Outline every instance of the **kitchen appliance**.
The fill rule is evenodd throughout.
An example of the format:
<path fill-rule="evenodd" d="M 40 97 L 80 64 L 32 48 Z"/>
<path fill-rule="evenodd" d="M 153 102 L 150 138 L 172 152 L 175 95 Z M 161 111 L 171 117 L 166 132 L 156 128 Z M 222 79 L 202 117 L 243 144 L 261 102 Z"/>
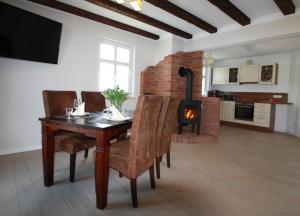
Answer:
<path fill-rule="evenodd" d="M 235 119 L 239 120 L 252 121 L 253 121 L 254 115 L 254 103 L 248 102 L 236 102 L 235 105 Z"/>
<path fill-rule="evenodd" d="M 212 91 L 208 91 L 208 97 L 221 97 L 223 94 L 224 93 L 218 90 L 210 90 Z"/>

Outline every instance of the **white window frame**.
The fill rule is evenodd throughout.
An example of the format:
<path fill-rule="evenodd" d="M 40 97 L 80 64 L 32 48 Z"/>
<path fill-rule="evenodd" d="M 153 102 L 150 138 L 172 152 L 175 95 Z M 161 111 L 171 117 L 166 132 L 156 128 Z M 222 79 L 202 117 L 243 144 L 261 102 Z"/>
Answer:
<path fill-rule="evenodd" d="M 135 50 L 133 45 L 128 44 L 116 41 L 105 39 L 101 39 L 99 44 L 98 53 L 98 80 L 97 87 L 98 91 L 103 91 L 103 89 L 101 89 L 100 82 L 100 63 L 103 62 L 110 63 L 114 65 L 114 72 L 116 76 L 116 69 L 117 65 L 120 65 L 129 66 L 128 88 L 128 90 L 129 94 L 130 92 L 130 97 L 134 97 L 134 58 Z M 100 54 L 101 44 L 107 44 L 113 46 L 114 46 L 115 52 L 114 60 L 110 60 L 102 59 L 100 58 Z M 118 46 L 120 48 L 124 48 L 129 50 L 129 63 L 119 62 L 117 60 L 117 50 Z"/>
<path fill-rule="evenodd" d="M 201 91 L 202 96 L 206 96 L 207 94 L 207 77 L 208 79 L 207 72 L 207 66 L 203 66 L 201 73 L 202 71 L 202 84 L 201 82 L 202 87 Z M 203 82 L 204 83 L 204 87 L 203 84 Z M 204 79 L 204 82 L 203 81 Z"/>
<path fill-rule="evenodd" d="M 211 81 L 212 75 L 211 77 L 212 66 L 208 65 L 209 66 L 203 66 L 202 73 L 202 79 L 204 78 L 205 81 L 204 92 L 202 92 L 202 96 L 207 96 L 209 90 L 210 92 L 211 88 Z M 202 82 L 203 84 L 203 79 Z"/>

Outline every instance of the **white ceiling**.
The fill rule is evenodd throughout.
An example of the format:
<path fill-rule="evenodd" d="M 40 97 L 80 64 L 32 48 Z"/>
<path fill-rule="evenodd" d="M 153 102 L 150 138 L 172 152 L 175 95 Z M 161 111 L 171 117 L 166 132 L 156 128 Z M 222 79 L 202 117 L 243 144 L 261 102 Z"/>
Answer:
<path fill-rule="evenodd" d="M 242 27 L 229 17 L 213 5 L 206 0 L 169 0 L 173 3 L 215 26 L 220 30 L 225 29 L 231 26 Z M 152 33 L 160 35 L 162 37 L 166 37 L 170 35 L 169 33 L 138 21 L 100 7 L 84 0 L 59 0 L 59 1 L 76 6 L 81 8 L 115 20 L 143 29 Z M 275 14 L 283 16 L 273 0 L 230 0 L 234 4 L 249 17 L 254 23 L 255 20 Z M 143 8 L 141 12 L 142 13 L 166 23 L 194 35 L 195 36 L 206 32 L 193 25 L 179 18 L 144 1 L 143 2 Z M 293 1 L 297 8 L 300 7 L 300 0 L 293 0 Z M 130 8 L 129 0 L 124 0 L 127 1 L 126 6 Z"/>
<path fill-rule="evenodd" d="M 223 60 L 241 58 L 268 55 L 273 54 L 286 53 L 298 50 L 300 50 L 300 36 L 293 36 L 295 37 L 282 38 L 264 41 L 255 42 L 255 43 L 241 45 L 233 47 L 216 50 L 212 50 L 205 53 L 205 55 L 207 55 L 211 54 L 212 57 L 216 60 Z"/>

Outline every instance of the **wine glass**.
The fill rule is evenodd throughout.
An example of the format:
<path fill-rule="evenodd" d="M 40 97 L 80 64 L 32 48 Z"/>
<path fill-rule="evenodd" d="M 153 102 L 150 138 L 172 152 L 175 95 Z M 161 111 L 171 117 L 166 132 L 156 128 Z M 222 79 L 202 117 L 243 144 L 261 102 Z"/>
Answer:
<path fill-rule="evenodd" d="M 73 108 L 65 108 L 67 118 L 70 119 L 71 117 L 72 111 L 73 113 Z"/>

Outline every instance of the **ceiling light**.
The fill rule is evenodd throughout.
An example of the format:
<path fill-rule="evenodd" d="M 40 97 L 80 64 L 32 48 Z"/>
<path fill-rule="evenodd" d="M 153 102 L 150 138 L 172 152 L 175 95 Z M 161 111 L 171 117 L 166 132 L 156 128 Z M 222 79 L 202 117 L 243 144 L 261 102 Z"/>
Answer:
<path fill-rule="evenodd" d="M 118 4 L 119 3 L 121 4 L 125 3 L 125 0 L 116 0 Z"/>
<path fill-rule="evenodd" d="M 208 56 L 204 56 L 203 59 L 203 65 L 206 66 L 210 66 L 214 64 L 215 60 L 211 55 L 211 54 L 210 52 Z"/>
<path fill-rule="evenodd" d="M 130 0 L 130 3 L 134 10 L 136 11 L 140 11 L 142 8 L 142 0 Z"/>

